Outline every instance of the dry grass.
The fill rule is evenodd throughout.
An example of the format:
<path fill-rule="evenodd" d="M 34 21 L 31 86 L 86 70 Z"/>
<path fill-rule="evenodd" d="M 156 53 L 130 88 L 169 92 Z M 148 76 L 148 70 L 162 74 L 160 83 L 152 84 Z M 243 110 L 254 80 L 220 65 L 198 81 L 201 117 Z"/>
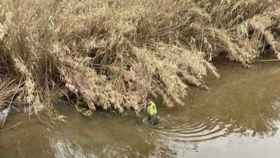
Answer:
<path fill-rule="evenodd" d="M 171 106 L 183 104 L 182 101 L 188 93 L 189 86 L 194 86 L 207 89 L 204 79 L 209 73 L 220 77 L 212 62 L 218 56 L 225 54 L 228 60 L 239 62 L 246 66 L 266 52 L 274 53 L 276 57 L 280 58 L 279 36 L 280 32 L 280 10 L 274 7 L 277 0 L 185 0 L 139 0 L 135 1 L 123 0 L 51 0 L 47 1 L 39 0 L 1 0 L 0 5 L 0 76 L 2 80 L 9 78 L 17 80 L 22 77 L 25 83 L 21 95 L 17 98 L 34 107 L 35 112 L 51 104 L 51 100 L 53 92 L 62 91 L 67 94 L 73 93 L 84 101 L 90 110 L 94 111 L 98 108 L 117 110 L 121 112 L 127 109 L 141 110 L 147 96 L 162 97 L 166 105 Z"/>

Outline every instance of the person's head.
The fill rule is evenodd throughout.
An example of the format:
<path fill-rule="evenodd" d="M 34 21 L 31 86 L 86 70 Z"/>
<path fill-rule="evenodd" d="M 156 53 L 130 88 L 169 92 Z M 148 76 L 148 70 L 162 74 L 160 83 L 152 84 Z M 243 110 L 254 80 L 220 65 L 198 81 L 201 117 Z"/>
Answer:
<path fill-rule="evenodd" d="M 148 95 L 146 98 L 147 103 L 151 102 L 153 100 L 152 96 Z"/>

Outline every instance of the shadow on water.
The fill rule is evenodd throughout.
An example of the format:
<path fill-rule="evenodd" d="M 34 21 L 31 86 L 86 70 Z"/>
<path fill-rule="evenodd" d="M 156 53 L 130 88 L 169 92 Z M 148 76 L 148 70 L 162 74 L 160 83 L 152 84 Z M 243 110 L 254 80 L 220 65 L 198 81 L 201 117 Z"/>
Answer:
<path fill-rule="evenodd" d="M 4 131 L 0 132 L 0 157 L 11 158 L 23 157 L 30 158 L 36 157 L 47 158 L 51 157 L 60 158 L 81 158 L 110 157 L 175 157 L 216 158 L 232 157 L 261 158 L 263 157 L 270 158 L 277 156 L 280 152 L 277 147 L 280 145 L 280 134 L 278 131 L 280 116 L 279 117 L 280 103 L 280 65 L 273 64 L 261 65 L 257 65 L 250 69 L 246 69 L 231 65 L 221 65 L 220 72 L 223 77 L 219 80 L 210 79 L 211 91 L 204 91 L 194 90 L 194 94 L 191 100 L 186 102 L 186 106 L 170 110 L 170 109 L 161 108 L 160 112 L 161 118 L 161 122 L 158 126 L 151 128 L 142 123 L 141 119 L 129 114 L 121 116 L 103 113 L 96 113 L 91 119 L 85 118 L 78 114 L 70 107 L 62 104 L 58 109 L 61 113 L 66 115 L 68 121 L 64 124 L 60 123 L 54 128 L 48 128 L 40 124 L 34 118 L 26 122 L 15 130 Z M 24 118 L 21 115 L 17 115 L 9 119 L 10 125 Z"/>

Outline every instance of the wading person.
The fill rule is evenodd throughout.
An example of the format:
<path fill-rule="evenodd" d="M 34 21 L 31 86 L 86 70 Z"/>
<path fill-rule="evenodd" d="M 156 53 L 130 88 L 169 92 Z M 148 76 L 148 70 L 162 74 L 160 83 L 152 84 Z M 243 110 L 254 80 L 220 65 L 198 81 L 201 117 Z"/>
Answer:
<path fill-rule="evenodd" d="M 159 120 L 157 108 L 156 104 L 152 101 L 149 101 L 147 106 L 147 110 L 148 120 L 149 124 L 154 125 L 158 124 L 159 122 Z"/>

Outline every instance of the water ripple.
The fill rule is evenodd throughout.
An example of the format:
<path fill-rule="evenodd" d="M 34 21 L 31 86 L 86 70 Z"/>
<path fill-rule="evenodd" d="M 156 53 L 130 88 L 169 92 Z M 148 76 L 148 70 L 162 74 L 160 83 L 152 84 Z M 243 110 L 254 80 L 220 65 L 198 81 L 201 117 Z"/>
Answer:
<path fill-rule="evenodd" d="M 180 124 L 174 124 L 167 127 L 168 126 L 163 126 L 156 128 L 155 127 L 155 132 L 165 140 L 180 142 L 197 142 L 210 140 L 225 136 L 229 134 L 234 131 L 233 130 L 232 125 L 228 125 L 223 123 L 223 122 L 216 119 L 209 118 L 207 121 L 198 123 L 190 120 Z"/>

